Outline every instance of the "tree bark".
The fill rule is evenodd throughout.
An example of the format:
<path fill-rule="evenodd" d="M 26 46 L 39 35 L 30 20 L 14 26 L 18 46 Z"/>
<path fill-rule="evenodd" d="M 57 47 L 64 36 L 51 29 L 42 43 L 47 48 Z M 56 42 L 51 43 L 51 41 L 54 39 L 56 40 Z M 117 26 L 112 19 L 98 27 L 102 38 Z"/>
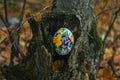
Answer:
<path fill-rule="evenodd" d="M 54 0 L 53 3 L 53 7 L 51 12 L 46 13 L 42 16 L 42 20 L 39 22 L 37 22 L 32 18 L 28 21 L 30 24 L 33 34 L 33 38 L 30 45 L 30 49 L 31 53 L 35 53 L 34 54 L 32 59 L 33 61 L 28 61 L 27 64 L 24 64 L 24 67 L 27 67 L 23 69 L 23 70 L 27 68 L 29 71 L 31 68 L 26 65 L 33 65 L 33 68 L 32 72 L 34 72 L 37 74 L 32 74 L 31 72 L 31 76 L 34 76 L 34 80 L 96 80 L 96 64 L 95 60 L 96 60 L 97 53 L 101 46 L 101 42 L 96 30 L 96 26 L 94 10 L 94 0 L 69 0 L 69 3 L 68 0 Z M 75 38 L 75 43 L 74 47 L 71 52 L 67 55 L 65 56 L 61 56 L 56 53 L 52 42 L 54 33 L 60 28 L 62 27 L 64 26 L 71 30 Z M 64 65 L 61 70 L 57 71 L 52 71 L 52 65 L 54 65 L 54 61 L 57 60 L 61 60 L 61 58 L 64 62 Z M 7 71 L 5 67 L 5 71 L 3 68 L 3 72 Z M 12 78 L 10 79 L 7 80 L 16 80 Z M 33 80 L 33 78 L 28 79 L 31 80 Z M 33 63 L 34 61 L 35 65 L 34 66 Z M 25 80 L 23 77 L 22 80 Z M 18 68 L 21 69 L 21 67 Z M 8 76 L 7 74 L 6 78 Z M 23 75 L 24 77 L 26 76 L 24 75 Z"/>
<path fill-rule="evenodd" d="M 51 60 L 47 60 L 45 61 L 50 61 L 54 64 L 53 60 L 54 61 L 56 58 L 60 58 L 57 56 L 55 56 L 53 55 L 57 53 L 54 50 L 54 48 L 52 42 L 53 34 L 60 28 L 64 26 L 70 29 L 73 33 L 75 37 L 75 44 L 73 50 L 68 54 L 70 55 L 60 57 L 64 59 L 65 59 L 65 66 L 63 71 L 55 73 L 57 75 L 51 75 L 55 77 L 51 78 L 54 80 L 96 80 L 96 71 L 95 66 L 96 68 L 96 62 L 95 62 L 97 54 L 96 54 L 99 49 L 101 45 L 101 42 L 96 30 L 96 26 L 94 10 L 94 0 L 69 0 L 69 3 L 68 0 L 54 0 L 55 5 L 53 7 L 53 11 L 48 13 L 44 14 L 40 25 L 43 36 L 45 50 L 49 51 L 47 53 L 51 55 L 49 59 Z M 49 80 L 49 78 L 50 77 L 46 76 L 46 80 Z M 50 68 L 50 66 L 46 66 L 46 68 Z M 42 71 L 38 71 L 41 72 L 42 75 Z M 35 60 L 38 61 L 39 59 Z M 45 64 L 46 62 L 42 63 Z M 49 72 L 51 72 L 50 69 Z M 41 76 L 40 74 L 39 76 Z M 42 79 L 41 77 L 40 79 Z M 40 68 L 40 65 L 39 66 Z"/>
<path fill-rule="evenodd" d="M 67 12 L 74 13 L 79 20 L 79 23 L 78 30 L 79 28 L 78 32 L 82 33 L 77 38 L 76 43 L 74 47 L 74 48 L 70 54 L 70 56 L 68 60 L 69 70 L 67 71 L 70 71 L 69 78 L 68 80 L 70 79 L 71 80 L 96 80 L 95 74 L 96 76 L 96 71 L 95 67 L 96 65 L 95 61 L 96 57 L 95 54 L 96 56 L 96 50 L 94 48 L 95 46 L 96 45 L 89 41 L 91 40 L 88 39 L 91 39 L 90 36 L 93 37 L 95 36 L 91 35 L 93 36 L 89 35 L 89 34 L 91 30 L 92 29 L 96 29 L 95 17 L 94 10 L 94 0 L 69 0 L 69 3 L 68 0 L 56 0 L 56 5 L 54 9 L 52 10 L 55 11 L 63 11 Z M 95 39 L 96 41 L 98 40 L 96 39 Z"/>

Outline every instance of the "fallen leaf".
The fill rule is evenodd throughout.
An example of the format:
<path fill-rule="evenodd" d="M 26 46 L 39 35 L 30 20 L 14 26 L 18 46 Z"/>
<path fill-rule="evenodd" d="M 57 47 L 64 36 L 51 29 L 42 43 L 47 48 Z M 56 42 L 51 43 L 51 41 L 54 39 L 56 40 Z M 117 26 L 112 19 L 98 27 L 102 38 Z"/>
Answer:
<path fill-rule="evenodd" d="M 53 72 L 61 70 L 63 66 L 64 62 L 63 60 L 58 60 L 54 61 L 54 62 L 52 66 L 52 70 Z"/>
<path fill-rule="evenodd" d="M 103 58 L 108 61 L 110 60 L 113 55 L 114 51 L 113 51 L 112 47 L 108 48 L 105 48 L 104 53 L 104 54 Z"/>
<path fill-rule="evenodd" d="M 113 74 L 112 70 L 105 68 L 101 69 L 100 69 L 97 74 L 97 78 L 100 80 L 113 80 L 113 76 L 112 78 Z"/>

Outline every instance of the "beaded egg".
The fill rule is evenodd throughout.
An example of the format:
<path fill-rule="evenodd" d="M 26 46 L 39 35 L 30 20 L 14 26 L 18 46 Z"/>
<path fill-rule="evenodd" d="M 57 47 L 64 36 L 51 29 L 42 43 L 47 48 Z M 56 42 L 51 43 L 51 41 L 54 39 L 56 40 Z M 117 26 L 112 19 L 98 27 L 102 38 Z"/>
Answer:
<path fill-rule="evenodd" d="M 56 31 L 53 37 L 53 44 L 55 47 L 55 51 L 60 55 L 67 55 L 72 49 L 74 45 L 74 37 L 71 31 L 67 28 L 61 28 L 57 31 Z"/>

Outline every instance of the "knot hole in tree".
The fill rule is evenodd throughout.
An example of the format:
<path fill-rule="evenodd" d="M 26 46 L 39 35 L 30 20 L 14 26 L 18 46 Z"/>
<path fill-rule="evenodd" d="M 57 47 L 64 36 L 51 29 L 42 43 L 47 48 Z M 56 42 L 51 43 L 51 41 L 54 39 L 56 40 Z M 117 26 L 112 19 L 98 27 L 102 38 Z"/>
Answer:
<path fill-rule="evenodd" d="M 71 52 L 70 52 L 66 55 L 59 55 L 55 50 L 55 48 L 53 44 L 53 37 L 56 31 L 60 29 L 61 28 L 66 28 L 70 30 L 73 34 L 75 41 L 74 41 L 75 43 L 78 37 L 79 37 L 81 33 L 80 33 L 81 31 L 80 26 L 80 22 L 78 18 L 77 19 L 76 15 L 73 14 L 68 12 L 47 12 L 49 13 L 45 13 L 42 17 L 42 20 L 40 21 L 41 25 L 40 24 L 41 29 L 44 42 L 44 44 L 47 49 L 50 54 L 51 52 L 52 57 L 53 65 L 56 60 L 60 60 L 64 61 L 64 65 L 62 66 L 62 70 L 65 69 L 63 70 L 67 69 L 69 56 Z"/>

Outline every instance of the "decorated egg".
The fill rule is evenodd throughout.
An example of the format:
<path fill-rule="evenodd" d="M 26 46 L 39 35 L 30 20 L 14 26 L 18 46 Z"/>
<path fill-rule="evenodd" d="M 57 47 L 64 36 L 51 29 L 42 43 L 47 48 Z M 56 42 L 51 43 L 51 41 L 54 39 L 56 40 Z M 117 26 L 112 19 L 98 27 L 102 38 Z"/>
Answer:
<path fill-rule="evenodd" d="M 72 49 L 74 45 L 74 37 L 72 33 L 69 29 L 65 28 L 61 28 L 54 34 L 53 39 L 53 43 L 55 47 L 55 51 L 60 55 L 65 55 L 69 53 Z"/>

